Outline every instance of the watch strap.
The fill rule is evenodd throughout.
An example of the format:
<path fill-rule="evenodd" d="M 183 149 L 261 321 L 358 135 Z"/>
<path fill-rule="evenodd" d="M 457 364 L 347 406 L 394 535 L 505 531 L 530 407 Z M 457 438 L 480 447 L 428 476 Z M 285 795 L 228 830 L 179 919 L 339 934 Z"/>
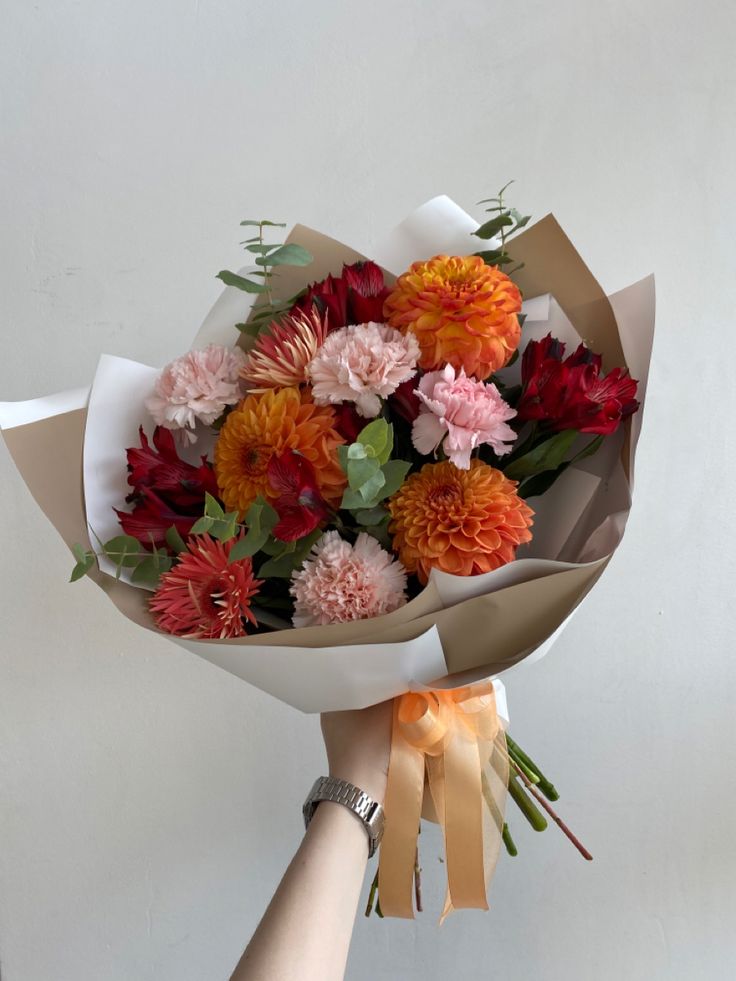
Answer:
<path fill-rule="evenodd" d="M 341 804 L 349 809 L 363 824 L 368 835 L 369 847 L 369 858 L 375 854 L 383 833 L 384 821 L 383 807 L 366 793 L 353 784 L 335 777 L 320 777 L 315 782 L 303 806 L 303 817 L 307 829 L 318 804 L 323 801 L 328 801 Z"/>

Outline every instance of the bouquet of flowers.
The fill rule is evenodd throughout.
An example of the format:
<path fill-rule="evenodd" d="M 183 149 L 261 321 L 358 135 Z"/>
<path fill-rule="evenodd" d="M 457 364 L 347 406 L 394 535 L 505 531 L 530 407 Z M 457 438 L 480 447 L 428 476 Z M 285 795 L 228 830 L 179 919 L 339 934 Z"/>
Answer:
<path fill-rule="evenodd" d="M 556 789 L 506 731 L 508 718 L 500 672 L 546 651 L 600 574 L 620 540 L 631 500 L 632 469 L 652 340 L 654 287 L 651 278 L 607 299 L 551 216 L 528 228 L 529 218 L 506 206 L 502 192 L 485 202 L 488 218 L 479 224 L 445 198 L 434 199 L 399 226 L 370 259 L 298 225 L 283 243 L 273 221 L 244 221 L 252 268 L 218 274 L 227 287 L 189 350 L 160 370 L 103 355 L 91 389 L 2 406 L 0 420 L 11 452 L 33 493 L 75 554 L 72 581 L 90 575 L 125 615 L 305 711 L 356 708 L 394 697 L 394 731 L 386 803 L 386 827 L 377 880 L 382 914 L 411 916 L 418 869 L 416 837 L 422 806 L 443 825 L 448 860 L 447 912 L 454 907 L 486 907 L 486 886 L 501 842 L 517 854 L 504 815 L 506 790 L 535 829 L 547 827 L 542 805 L 586 857 L 590 856 L 550 808 Z"/>

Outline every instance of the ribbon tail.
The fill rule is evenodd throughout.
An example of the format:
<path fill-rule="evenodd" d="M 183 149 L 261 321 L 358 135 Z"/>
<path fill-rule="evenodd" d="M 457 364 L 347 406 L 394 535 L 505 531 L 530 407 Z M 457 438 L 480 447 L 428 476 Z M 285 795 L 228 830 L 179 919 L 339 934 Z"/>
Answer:
<path fill-rule="evenodd" d="M 379 855 L 379 901 L 383 916 L 414 918 L 414 901 L 413 886 L 417 837 L 420 825 L 425 771 L 424 754 L 407 742 L 402 733 L 399 722 L 399 699 L 395 699 L 392 736 L 386 794 L 384 803 L 385 827 Z"/>

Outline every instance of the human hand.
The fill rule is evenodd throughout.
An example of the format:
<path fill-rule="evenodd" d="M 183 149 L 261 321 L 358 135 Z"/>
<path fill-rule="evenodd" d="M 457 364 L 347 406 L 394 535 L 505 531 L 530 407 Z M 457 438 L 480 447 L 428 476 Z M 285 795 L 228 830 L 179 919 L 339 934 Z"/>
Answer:
<path fill-rule="evenodd" d="M 376 800 L 383 803 L 385 793 L 388 768 L 393 712 L 393 701 L 389 700 L 366 709 L 324 713 L 321 717 L 321 727 L 326 749 L 330 776 L 346 780 L 363 790 Z"/>

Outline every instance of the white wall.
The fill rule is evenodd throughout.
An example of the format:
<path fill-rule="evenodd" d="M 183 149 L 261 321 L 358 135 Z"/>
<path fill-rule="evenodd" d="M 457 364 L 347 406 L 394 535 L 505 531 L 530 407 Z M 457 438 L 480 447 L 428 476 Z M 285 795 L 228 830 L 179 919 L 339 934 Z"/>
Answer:
<path fill-rule="evenodd" d="M 510 686 L 514 733 L 544 760 L 564 794 L 560 806 L 597 857 L 586 865 L 554 829 L 537 837 L 516 821 L 520 857 L 500 862 L 490 914 L 465 913 L 437 929 L 441 869 L 436 835 L 422 836 L 430 910 L 418 923 L 359 921 L 347 976 L 353 981 L 471 977 L 576 981 L 733 978 L 736 855 L 733 717 L 734 426 L 734 162 L 736 17 L 732 5 L 714 0 L 566 0 L 511 3 L 366 0 L 196 1 L 3 0 L 0 48 L 1 345 L 0 398 L 13 399 L 84 384 L 103 350 L 158 364 L 181 351 L 218 293 L 215 271 L 238 263 L 239 219 L 262 216 L 301 220 L 365 249 L 392 222 L 434 193 L 447 192 L 468 208 L 513 176 L 515 203 L 539 216 L 553 209 L 605 287 L 613 291 L 654 269 L 659 279 L 658 333 L 634 510 L 624 543 L 598 588 L 548 660 L 515 676 Z M 227 978 L 298 840 L 302 797 L 323 766 L 317 723 L 125 622 L 91 584 L 66 585 L 71 560 L 0 449 L 2 644 L 0 667 L 0 955 L 3 981 L 212 981 Z"/>

